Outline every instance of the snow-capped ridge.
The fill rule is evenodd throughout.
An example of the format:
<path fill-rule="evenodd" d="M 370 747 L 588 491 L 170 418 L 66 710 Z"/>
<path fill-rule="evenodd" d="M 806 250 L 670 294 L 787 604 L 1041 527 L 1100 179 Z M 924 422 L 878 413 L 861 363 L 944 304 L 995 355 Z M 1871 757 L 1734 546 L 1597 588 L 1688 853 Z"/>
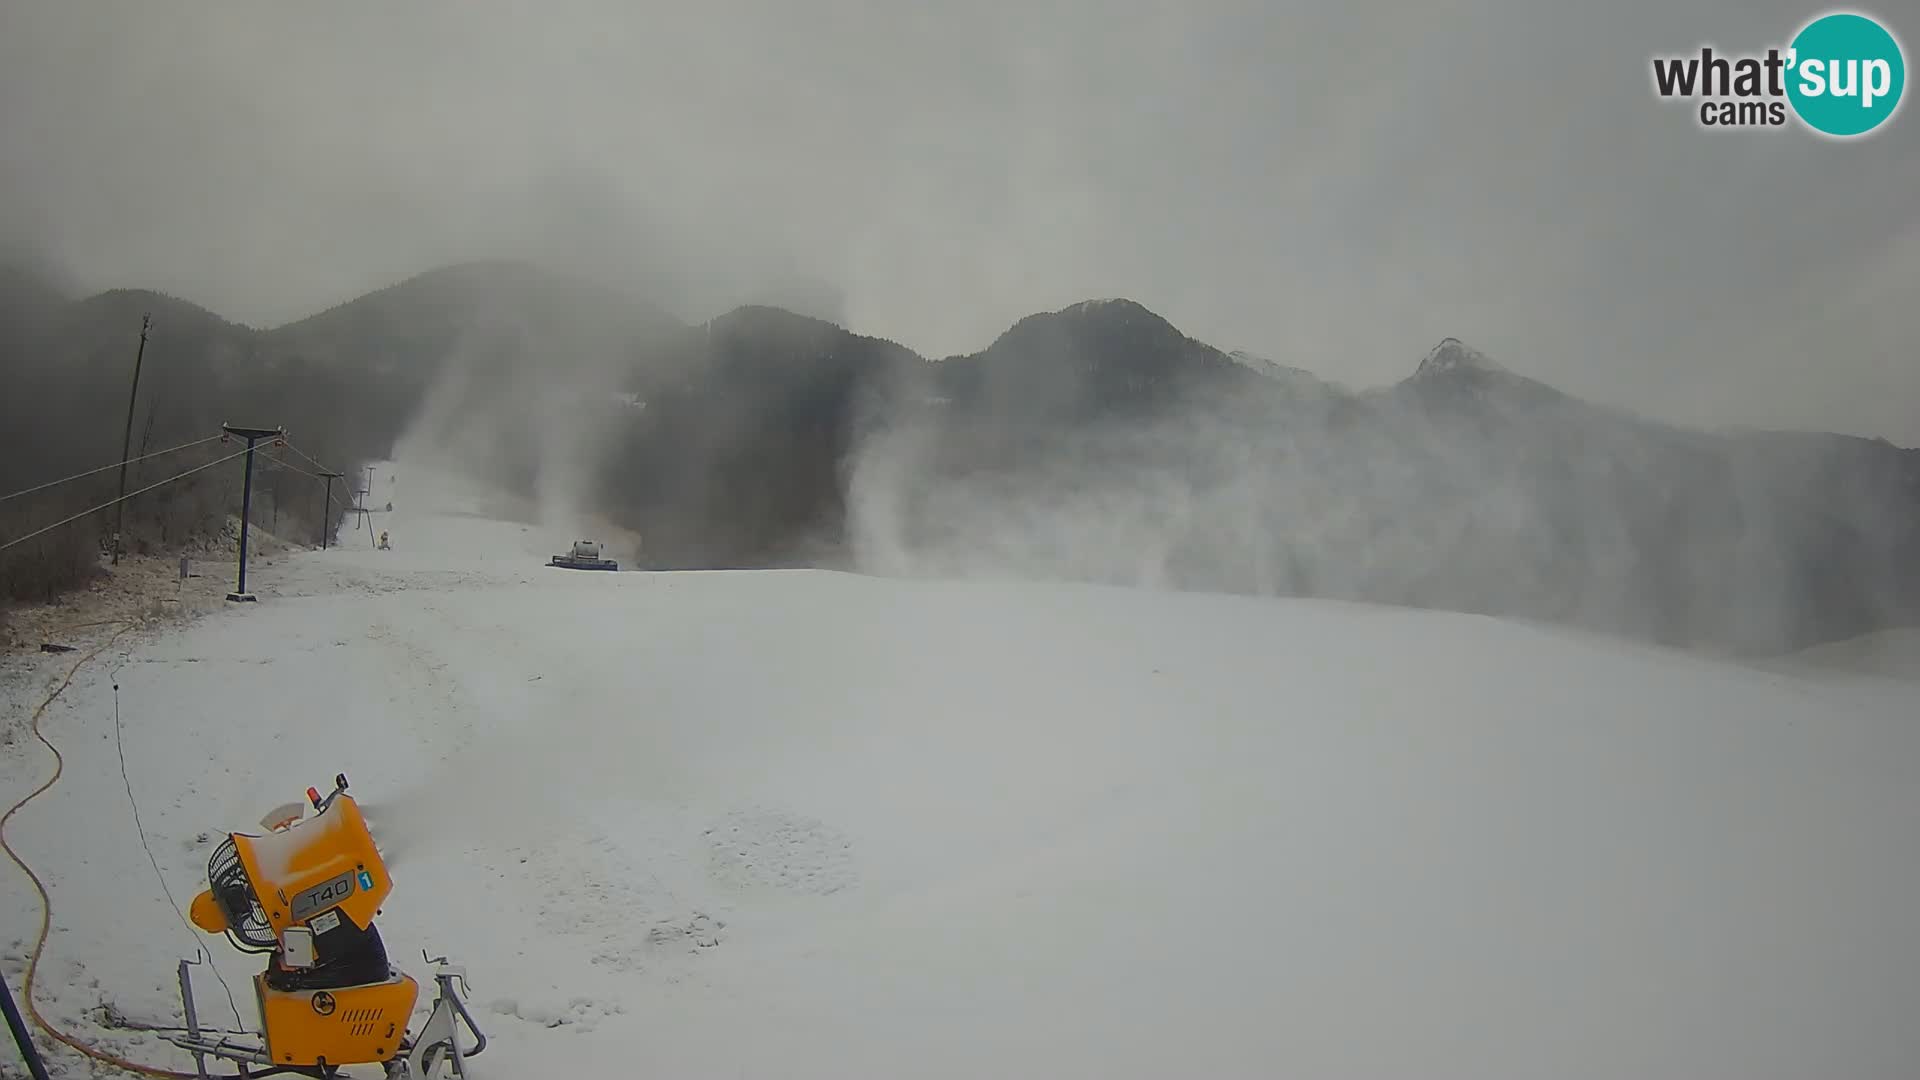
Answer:
<path fill-rule="evenodd" d="M 1507 370 L 1482 352 L 1467 345 L 1457 338 L 1449 336 L 1437 344 L 1422 361 L 1415 373 L 1416 378 L 1436 376 L 1459 371 L 1495 374 L 1507 374 Z"/>
<path fill-rule="evenodd" d="M 1299 369 L 1292 368 L 1260 355 L 1241 349 L 1234 349 L 1224 353 L 1228 358 L 1254 371 L 1264 374 L 1282 376 L 1298 372 Z"/>
<path fill-rule="evenodd" d="M 1083 300 L 1060 309 L 1056 314 L 1067 315 L 1087 314 L 1110 309 L 1146 309 L 1136 301 L 1123 297 L 1107 297 Z"/>
<path fill-rule="evenodd" d="M 1281 363 L 1264 356 L 1241 349 L 1225 352 L 1227 358 L 1254 372 L 1283 382 L 1315 384 L 1332 388 L 1332 384 L 1318 375 L 1305 369 Z"/>

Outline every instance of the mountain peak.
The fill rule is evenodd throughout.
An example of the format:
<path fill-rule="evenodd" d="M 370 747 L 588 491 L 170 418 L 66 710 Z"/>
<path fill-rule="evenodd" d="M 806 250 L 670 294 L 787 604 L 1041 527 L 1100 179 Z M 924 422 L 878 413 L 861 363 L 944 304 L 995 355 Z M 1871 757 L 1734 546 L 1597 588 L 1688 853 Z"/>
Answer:
<path fill-rule="evenodd" d="M 1505 373 L 1505 369 L 1481 352 L 1452 337 L 1447 337 L 1434 347 L 1421 363 L 1415 373 L 1415 378 L 1437 376 L 1453 372 Z"/>
<path fill-rule="evenodd" d="M 177 326 L 240 326 L 193 302 L 170 294 L 153 290 L 130 288 L 112 288 L 78 301 L 78 310 L 86 314 L 82 318 L 114 320 L 124 323 L 135 319 L 137 314 L 152 314 L 158 331 L 160 325 L 171 323 Z"/>
<path fill-rule="evenodd" d="M 1136 301 L 1122 297 L 1110 297 L 1084 300 L 1061 309 L 1057 314 L 1064 315 L 1080 315 L 1103 314 L 1131 315 L 1138 313 L 1153 314 Z"/>
<path fill-rule="evenodd" d="M 1101 340 L 1108 346 L 1122 339 L 1137 345 L 1145 341 L 1158 341 L 1177 348 L 1192 344 L 1165 319 L 1134 300 L 1123 298 L 1085 300 L 1054 311 L 1027 315 L 1003 333 L 986 352 L 1029 351 L 1050 354 L 1088 347 L 1092 341 Z"/>

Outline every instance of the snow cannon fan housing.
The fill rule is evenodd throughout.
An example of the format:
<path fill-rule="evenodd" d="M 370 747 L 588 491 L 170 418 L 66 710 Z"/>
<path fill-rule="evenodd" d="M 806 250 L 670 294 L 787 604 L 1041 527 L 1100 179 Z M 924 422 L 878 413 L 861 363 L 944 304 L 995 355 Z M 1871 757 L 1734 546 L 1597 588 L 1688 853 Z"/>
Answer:
<path fill-rule="evenodd" d="M 266 952 L 286 949 L 286 930 L 305 926 L 323 934 L 345 919 L 364 932 L 393 888 L 387 870 L 355 800 L 338 789 L 324 801 L 313 797 L 322 808 L 318 815 L 267 835 L 228 834 L 208 863 L 209 890 L 196 897 L 192 909 L 194 923 L 209 933 L 225 932 L 242 951 Z"/>

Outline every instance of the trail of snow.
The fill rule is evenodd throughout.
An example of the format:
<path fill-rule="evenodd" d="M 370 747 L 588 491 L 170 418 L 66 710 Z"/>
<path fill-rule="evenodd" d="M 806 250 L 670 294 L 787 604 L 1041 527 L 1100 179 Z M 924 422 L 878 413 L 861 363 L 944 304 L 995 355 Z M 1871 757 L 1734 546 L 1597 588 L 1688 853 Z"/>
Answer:
<path fill-rule="evenodd" d="M 183 926 L 160 895 L 132 824 L 113 742 L 112 680 L 118 677 L 131 779 L 161 867 L 182 904 L 200 887 L 213 838 L 346 771 L 399 883 L 380 924 L 396 961 L 423 979 L 422 948 L 465 960 L 493 1047 L 473 1063 L 478 1077 L 774 1076 L 1907 1077 L 1920 1057 L 1920 939 L 1910 929 L 1920 885 L 1920 730 L 1899 682 L 1801 678 L 1486 619 L 1361 606 L 1065 587 L 899 582 L 832 573 L 578 574 L 540 565 L 572 539 L 496 517 L 497 507 L 402 464 L 387 553 L 360 544 L 281 559 L 258 575 L 259 601 L 103 655 L 48 712 L 47 732 L 69 757 L 67 778 L 18 817 L 14 835 L 54 892 L 56 925 L 40 987 L 49 1015 L 85 1031 L 100 1000 L 137 1019 L 171 1022 L 175 959 L 204 943 L 241 999 L 257 962 Z M 0 937 L 20 953 L 37 917 L 30 889 L 12 873 L 0 884 Z M 45 762 L 16 736 L 0 761 L 0 793 L 11 801 L 44 775 Z M 141 1060 L 184 1065 L 166 1046 L 123 1034 L 106 1039 Z M 13 714 L 45 685 L 35 675 L 7 684 Z M 202 1011 L 226 1010 L 219 984 L 203 978 Z"/>

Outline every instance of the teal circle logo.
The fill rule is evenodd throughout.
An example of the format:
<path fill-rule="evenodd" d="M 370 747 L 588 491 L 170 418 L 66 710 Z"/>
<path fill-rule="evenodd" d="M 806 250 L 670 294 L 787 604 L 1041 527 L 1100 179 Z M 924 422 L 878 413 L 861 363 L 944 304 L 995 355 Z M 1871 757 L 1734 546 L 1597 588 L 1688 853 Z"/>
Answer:
<path fill-rule="evenodd" d="M 1818 132 L 1834 137 L 1852 137 L 1870 132 L 1890 119 L 1901 102 L 1905 79 L 1904 58 L 1899 44 L 1888 29 L 1869 17 L 1852 13 L 1832 13 L 1811 21 L 1792 39 L 1788 97 L 1800 119 Z"/>

